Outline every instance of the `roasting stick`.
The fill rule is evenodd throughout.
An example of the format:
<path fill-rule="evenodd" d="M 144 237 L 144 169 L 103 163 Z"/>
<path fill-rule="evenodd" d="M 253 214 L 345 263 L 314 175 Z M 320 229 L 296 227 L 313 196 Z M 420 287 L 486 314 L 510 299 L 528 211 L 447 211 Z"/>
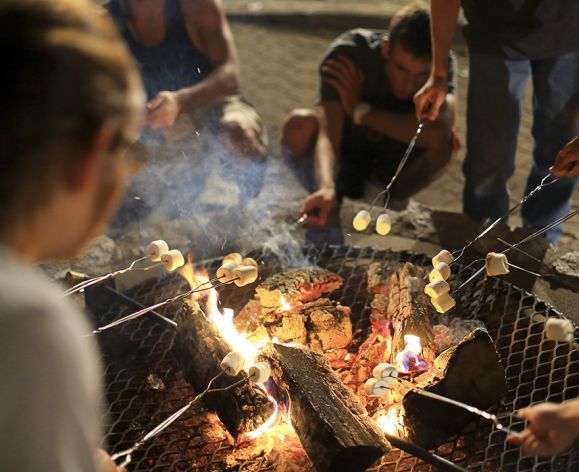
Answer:
<path fill-rule="evenodd" d="M 185 299 L 195 293 L 217 288 L 230 284 L 240 278 L 239 277 L 217 284 L 213 284 L 220 279 L 216 278 L 203 283 L 186 292 L 165 300 L 156 304 L 133 313 L 110 323 L 104 326 L 99 327 L 94 330 L 87 336 L 91 336 L 102 333 L 102 332 L 119 325 L 124 324 L 124 323 L 138 318 L 163 306 Z M 211 286 L 203 287 L 208 284 Z"/>
<path fill-rule="evenodd" d="M 427 397 L 459 407 L 488 420 L 494 423 L 496 429 L 510 435 L 517 435 L 520 433 L 500 423 L 496 415 L 487 412 L 470 405 L 461 402 L 426 390 L 414 390 L 414 392 Z"/>
<path fill-rule="evenodd" d="M 487 234 L 502 221 L 505 219 L 518 208 L 522 205 L 540 190 L 556 182 L 559 178 L 554 178 L 550 181 L 546 181 L 552 176 L 549 174 L 542 179 L 540 184 L 528 194 L 519 202 L 512 207 L 504 214 L 498 218 L 486 228 L 481 233 L 459 250 L 453 251 L 453 256 L 455 256 L 454 263 L 460 259 L 468 248 Z"/>
<path fill-rule="evenodd" d="M 511 245 L 511 244 L 499 254 L 505 254 L 511 250 L 520 248 L 518 247 L 539 236 L 553 228 L 576 216 L 579 212 L 579 210 L 575 210 L 567 215 L 558 219 L 546 226 L 540 229 L 516 243 Z M 469 284 L 485 270 L 485 266 L 483 266 L 461 285 L 452 292 L 453 295 Z M 539 274 L 515 265 L 509 263 L 509 266 L 513 267 L 539 277 L 544 277 L 544 274 Z M 475 262 L 482 261 L 481 260 L 473 261 L 468 267 Z"/>
<path fill-rule="evenodd" d="M 174 413 L 150 431 L 141 439 L 135 442 L 131 448 L 116 453 L 111 456 L 114 462 L 121 458 L 124 458 L 123 462 L 117 467 L 124 467 L 130 463 L 132 459 L 132 455 L 135 451 L 143 446 L 145 442 L 159 434 L 186 412 L 191 406 L 199 401 L 205 396 L 210 393 L 225 392 L 230 390 L 250 380 L 246 377 L 226 387 L 222 388 L 211 389 L 211 385 L 218 379 L 223 376 L 226 372 L 221 372 L 212 379 L 211 379 L 206 389 L 183 407 Z"/>

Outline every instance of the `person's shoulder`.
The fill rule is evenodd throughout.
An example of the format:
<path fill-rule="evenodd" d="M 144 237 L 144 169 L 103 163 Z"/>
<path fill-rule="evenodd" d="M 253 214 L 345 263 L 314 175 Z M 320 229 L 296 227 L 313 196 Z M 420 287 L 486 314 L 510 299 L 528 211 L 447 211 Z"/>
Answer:
<path fill-rule="evenodd" d="M 224 7 L 222 0 L 179 0 L 181 3 L 183 9 L 186 13 L 204 16 L 212 16 L 219 13 L 223 11 Z"/>

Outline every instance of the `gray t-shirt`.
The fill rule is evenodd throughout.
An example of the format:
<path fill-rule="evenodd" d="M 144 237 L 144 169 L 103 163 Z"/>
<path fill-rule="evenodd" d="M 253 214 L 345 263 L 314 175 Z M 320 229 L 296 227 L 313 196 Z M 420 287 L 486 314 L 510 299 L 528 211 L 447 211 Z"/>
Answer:
<path fill-rule="evenodd" d="M 93 339 L 82 337 L 91 330 L 83 315 L 62 295 L 62 291 L 36 270 L 23 264 L 5 247 L 0 247 L 0 382 L 0 469 L 14 471 L 95 472 L 93 457 L 101 437 L 101 370 Z"/>
<path fill-rule="evenodd" d="M 470 49 L 481 52 L 497 53 L 511 59 L 543 59 L 574 51 L 579 51 L 579 0 L 462 0 L 463 10 L 468 23 L 463 30 Z"/>

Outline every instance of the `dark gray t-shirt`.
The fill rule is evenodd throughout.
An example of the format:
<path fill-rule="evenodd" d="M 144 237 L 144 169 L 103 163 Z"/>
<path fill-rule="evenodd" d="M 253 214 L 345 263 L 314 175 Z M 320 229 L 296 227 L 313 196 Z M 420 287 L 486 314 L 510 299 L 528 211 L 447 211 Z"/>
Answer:
<path fill-rule="evenodd" d="M 463 10 L 468 23 L 463 30 L 472 51 L 498 53 L 505 57 L 513 59 L 538 59 L 547 58 L 579 50 L 579 0 L 462 0 Z"/>

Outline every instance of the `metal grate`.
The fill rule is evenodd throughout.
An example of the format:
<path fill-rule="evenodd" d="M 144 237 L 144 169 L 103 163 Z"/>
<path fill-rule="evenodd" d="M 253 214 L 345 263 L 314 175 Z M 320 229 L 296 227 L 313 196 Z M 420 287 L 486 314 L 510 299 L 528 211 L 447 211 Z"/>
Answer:
<path fill-rule="evenodd" d="M 518 409 L 545 400 L 557 402 L 579 397 L 579 349 L 576 332 L 575 343 L 556 343 L 542 338 L 545 318 L 562 316 L 528 293 L 497 279 L 480 279 L 461 293 L 454 314 L 483 321 L 494 340 L 506 370 L 509 393 L 497 414 L 504 424 L 520 430 L 524 424 L 512 414 Z M 130 447 L 141 435 L 164 419 L 193 397 L 192 389 L 183 379 L 171 352 L 174 329 L 152 313 L 144 317 L 100 334 L 98 339 L 104 356 L 106 397 L 109 406 L 106 425 L 106 440 L 111 453 Z M 132 470 L 227 470 L 225 459 L 235 448 L 217 420 L 200 407 L 190 412 L 134 455 Z M 485 471 L 579 471 L 579 444 L 567 453 L 550 459 L 521 457 L 519 448 L 506 443 L 504 435 L 483 421 L 471 425 L 464 434 L 437 449 L 438 454 L 470 470 Z M 425 256 L 349 246 L 331 246 L 322 248 L 304 247 L 305 258 L 311 263 L 340 274 L 344 279 L 344 285 L 331 296 L 352 308 L 352 320 L 361 336 L 354 341 L 362 342 L 368 327 L 370 296 L 367 291 L 367 269 L 370 262 L 388 260 L 394 264 L 408 261 L 426 267 L 431 263 Z M 176 274 L 142 284 L 126 294 L 120 294 L 109 284 L 86 291 L 87 305 L 93 314 L 95 325 L 102 325 L 138 309 L 173 296 L 187 289 L 187 284 Z M 392 450 L 372 471 L 431 471 L 430 466 L 398 450 Z M 238 310 L 253 296 L 254 285 L 246 288 L 226 287 L 219 290 L 222 306 Z M 280 261 L 274 256 L 262 256 L 261 279 L 282 269 Z M 258 457 L 236 466 L 234 470 L 272 470 L 270 463 Z M 158 389 L 147 379 L 151 374 L 163 382 L 165 389 Z M 167 306 L 159 312 L 172 319 L 177 306 Z M 203 262 L 212 274 L 219 264 L 217 259 Z M 467 269 L 453 282 L 459 284 L 474 272 Z"/>

